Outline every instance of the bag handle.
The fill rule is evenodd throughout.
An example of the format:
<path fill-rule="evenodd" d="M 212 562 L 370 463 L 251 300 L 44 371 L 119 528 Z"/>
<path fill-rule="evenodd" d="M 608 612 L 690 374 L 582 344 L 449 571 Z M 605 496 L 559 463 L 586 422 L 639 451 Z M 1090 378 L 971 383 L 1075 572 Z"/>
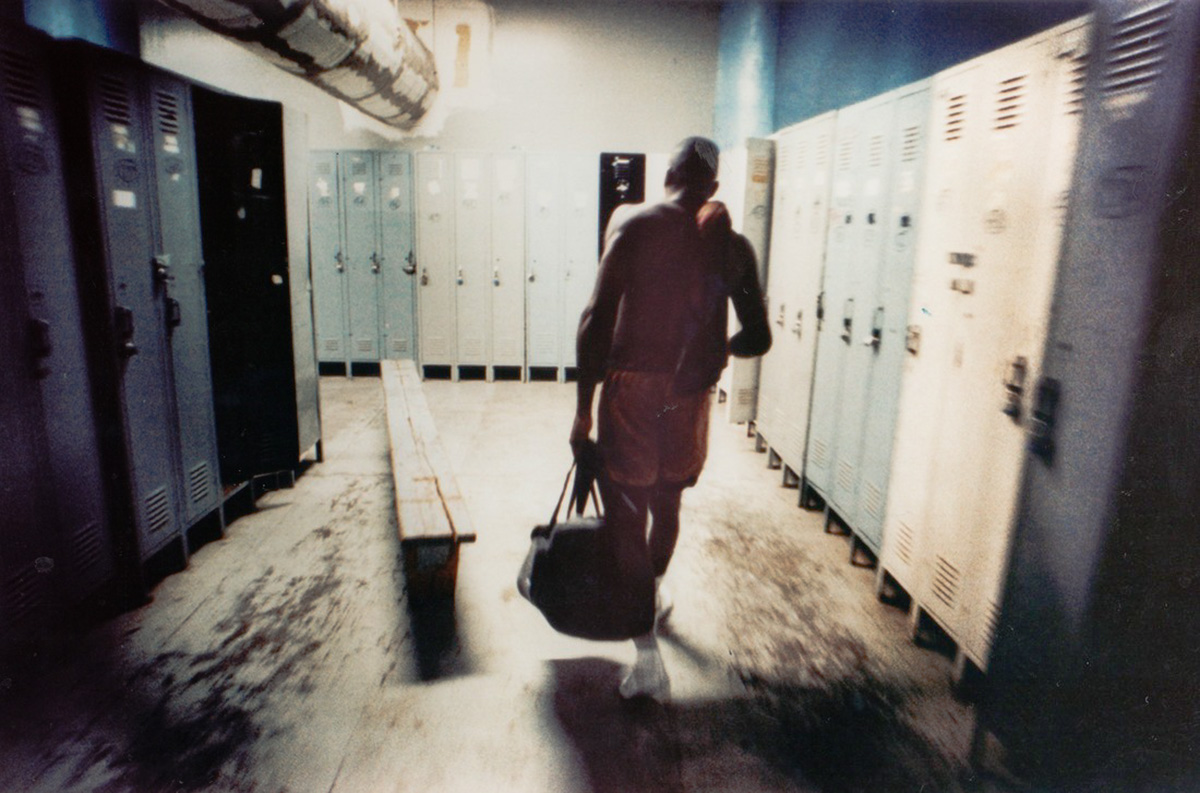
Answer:
<path fill-rule="evenodd" d="M 577 459 L 572 464 L 566 476 L 563 487 L 546 529 L 552 529 L 557 524 L 558 516 L 573 474 L 576 473 L 576 490 L 572 495 L 572 502 L 575 506 L 577 514 L 582 515 L 586 506 L 589 494 L 595 506 L 598 515 L 601 515 L 601 503 L 597 491 L 594 473 L 590 478 L 589 489 L 580 496 L 579 492 L 581 479 L 584 475 L 581 469 L 577 471 L 579 467 Z M 568 505 L 568 516 L 572 506 Z"/>

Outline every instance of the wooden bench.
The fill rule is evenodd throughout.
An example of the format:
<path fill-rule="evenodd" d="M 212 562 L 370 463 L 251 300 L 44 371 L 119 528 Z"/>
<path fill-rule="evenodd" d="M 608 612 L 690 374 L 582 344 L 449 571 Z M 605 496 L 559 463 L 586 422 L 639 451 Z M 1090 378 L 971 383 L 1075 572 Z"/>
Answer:
<path fill-rule="evenodd" d="M 459 544 L 477 539 L 462 496 L 440 441 L 426 401 L 417 367 L 411 360 L 386 360 L 381 362 L 381 375 L 384 391 L 399 534 L 410 597 L 452 596 L 455 588 Z"/>

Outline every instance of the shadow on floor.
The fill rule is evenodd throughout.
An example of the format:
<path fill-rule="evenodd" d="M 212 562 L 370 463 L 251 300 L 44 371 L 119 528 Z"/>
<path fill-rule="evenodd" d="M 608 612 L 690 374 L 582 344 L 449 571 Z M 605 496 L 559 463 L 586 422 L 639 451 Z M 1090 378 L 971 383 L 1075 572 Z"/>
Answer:
<path fill-rule="evenodd" d="M 420 680 L 427 682 L 445 678 L 472 674 L 472 667 L 462 636 L 459 632 L 454 595 L 406 598 L 416 671 Z"/>
<path fill-rule="evenodd" d="M 941 751 L 900 717 L 908 692 L 878 680 L 844 680 L 819 688 L 800 688 L 746 680 L 747 696 L 719 701 L 685 702 L 661 706 L 648 702 L 625 702 L 616 694 L 622 667 L 606 659 L 586 658 L 551 661 L 553 685 L 551 699 L 553 717 L 581 758 L 590 787 L 595 792 L 681 791 L 701 783 L 707 789 L 748 790 L 900 791 L 956 791 L 977 789 L 977 780 L 950 765 Z"/>

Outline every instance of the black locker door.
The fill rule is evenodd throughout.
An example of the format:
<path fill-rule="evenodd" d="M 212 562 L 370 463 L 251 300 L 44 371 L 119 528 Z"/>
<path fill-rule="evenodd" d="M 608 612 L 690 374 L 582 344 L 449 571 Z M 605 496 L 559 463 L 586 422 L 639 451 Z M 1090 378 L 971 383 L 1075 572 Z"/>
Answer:
<path fill-rule="evenodd" d="M 61 543 L 52 569 L 68 601 L 82 601 L 114 576 L 114 561 L 95 418 L 89 388 L 83 326 L 75 277 L 62 159 L 59 149 L 59 128 L 53 106 L 46 56 L 49 42 L 44 36 L 16 26 L 0 29 L 0 154 L 12 202 L 0 226 L 13 257 L 10 264 L 24 277 L 23 293 L 14 282 L 5 286 L 21 310 L 4 314 L 30 324 L 16 329 L 32 346 L 33 360 L 0 358 L 20 361 L 8 375 L 16 378 L 32 371 L 33 381 L 20 380 L 19 386 L 32 388 L 39 401 L 38 410 L 28 425 L 42 427 L 47 469 L 35 478 L 50 494 L 55 539 Z M 5 417 L 21 414 L 4 410 Z"/>
<path fill-rule="evenodd" d="M 139 101 L 139 79 L 144 65 L 98 48 L 72 41 L 55 48 L 56 91 L 67 153 L 80 286 L 87 311 L 95 387 L 109 475 L 124 478 L 130 510 L 142 561 L 180 539 L 183 527 L 178 481 L 175 413 L 167 327 L 167 275 L 156 263 L 150 211 L 153 196 L 151 139 Z"/>
<path fill-rule="evenodd" d="M 229 484 L 244 481 L 255 475 L 291 470 L 299 464 L 300 448 L 288 265 L 283 146 L 282 107 L 277 103 L 248 99 L 194 87 L 193 99 L 196 127 L 206 291 L 210 318 L 210 340 L 222 480 Z"/>

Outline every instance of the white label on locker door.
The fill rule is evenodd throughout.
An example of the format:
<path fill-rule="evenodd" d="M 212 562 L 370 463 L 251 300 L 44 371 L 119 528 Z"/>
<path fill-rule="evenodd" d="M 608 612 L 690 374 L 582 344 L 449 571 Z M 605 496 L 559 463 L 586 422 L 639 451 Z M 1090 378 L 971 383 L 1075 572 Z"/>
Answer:
<path fill-rule="evenodd" d="M 113 145 L 117 150 L 128 153 L 136 153 L 136 145 L 132 137 L 128 126 L 120 124 L 113 124 L 111 127 L 113 138 Z"/>
<path fill-rule="evenodd" d="M 177 135 L 165 134 L 163 140 L 163 148 L 164 152 L 174 154 L 180 153 L 180 147 Z"/>
<path fill-rule="evenodd" d="M 392 199 L 399 199 L 401 196 L 401 189 L 398 187 L 392 187 L 389 196 Z"/>
<path fill-rule="evenodd" d="M 330 196 L 329 187 L 329 182 L 324 178 L 318 178 L 316 185 L 318 192 L 322 198 L 326 198 Z"/>
<path fill-rule="evenodd" d="M 258 190 L 262 189 L 263 173 L 262 168 L 254 168 L 251 170 L 250 185 L 252 189 Z"/>
<path fill-rule="evenodd" d="M 366 183 L 361 181 L 353 183 L 353 190 L 356 195 L 361 196 L 365 195 L 366 189 Z"/>
<path fill-rule="evenodd" d="M 40 134 L 44 132 L 44 127 L 40 113 L 37 108 L 22 106 L 17 109 L 18 120 L 21 127 L 31 133 Z"/>
<path fill-rule="evenodd" d="M 113 190 L 113 203 L 115 207 L 134 209 L 137 207 L 137 197 L 135 192 L 126 190 Z"/>
<path fill-rule="evenodd" d="M 436 196 L 441 194 L 441 188 L 440 181 L 436 179 L 430 179 L 427 184 L 427 189 L 430 195 Z"/>

